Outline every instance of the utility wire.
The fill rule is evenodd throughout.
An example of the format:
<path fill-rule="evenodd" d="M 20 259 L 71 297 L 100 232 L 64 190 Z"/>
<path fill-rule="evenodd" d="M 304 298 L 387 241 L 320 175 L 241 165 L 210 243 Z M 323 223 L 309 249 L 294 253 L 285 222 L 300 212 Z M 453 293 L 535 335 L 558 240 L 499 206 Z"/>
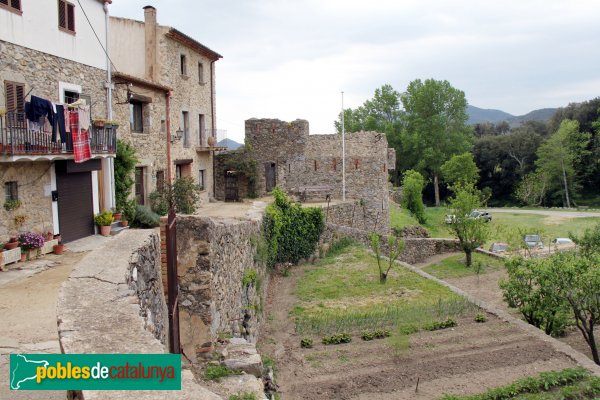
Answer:
<path fill-rule="evenodd" d="M 84 9 L 80 1 L 81 0 L 77 0 L 78 3 L 85 17 L 95 36 L 103 51 L 109 60 L 111 64 L 114 71 L 118 73 L 118 71 L 104 46 L 99 38 Z"/>

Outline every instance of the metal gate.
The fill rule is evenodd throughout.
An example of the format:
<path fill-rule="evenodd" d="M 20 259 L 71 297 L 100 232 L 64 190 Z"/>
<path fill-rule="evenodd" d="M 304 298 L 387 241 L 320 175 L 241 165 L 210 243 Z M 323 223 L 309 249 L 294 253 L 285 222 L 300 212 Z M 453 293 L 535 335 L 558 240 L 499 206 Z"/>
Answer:
<path fill-rule="evenodd" d="M 276 186 L 276 164 L 273 162 L 267 162 L 269 163 L 265 163 L 265 171 L 266 187 L 266 191 L 271 193 L 272 189 Z"/>
<path fill-rule="evenodd" d="M 177 262 L 176 218 L 174 207 L 171 206 L 168 216 L 166 230 L 166 238 L 167 272 L 168 300 L 169 334 L 169 348 L 171 353 L 177 354 L 181 354 L 179 323 L 178 295 Z"/>
<path fill-rule="evenodd" d="M 225 171 L 225 200 L 230 202 L 235 201 L 239 201 L 239 185 L 238 174 L 234 171 Z"/>

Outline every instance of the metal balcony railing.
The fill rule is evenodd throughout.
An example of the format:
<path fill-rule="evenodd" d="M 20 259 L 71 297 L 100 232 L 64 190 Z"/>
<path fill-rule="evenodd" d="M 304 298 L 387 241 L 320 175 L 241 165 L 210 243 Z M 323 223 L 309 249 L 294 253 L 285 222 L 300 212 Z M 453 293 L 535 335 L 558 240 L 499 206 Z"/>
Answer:
<path fill-rule="evenodd" d="M 6 156 L 21 155 L 39 155 L 66 154 L 73 153 L 73 146 L 71 133 L 67 133 L 67 141 L 61 142 L 52 142 L 52 131 L 34 131 L 29 129 L 24 113 L 12 113 L 12 112 L 0 117 L 0 155 Z M 116 153 L 116 146 L 117 128 L 113 126 L 97 127 L 90 126 L 90 138 L 92 154 L 112 154 Z M 57 137 L 61 136 L 57 132 Z"/>

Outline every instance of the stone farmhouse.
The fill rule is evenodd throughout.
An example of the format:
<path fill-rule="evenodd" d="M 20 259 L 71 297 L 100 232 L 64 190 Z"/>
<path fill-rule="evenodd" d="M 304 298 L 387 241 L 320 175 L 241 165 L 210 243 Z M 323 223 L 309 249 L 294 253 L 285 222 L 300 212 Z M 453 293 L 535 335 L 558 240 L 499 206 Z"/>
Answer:
<path fill-rule="evenodd" d="M 202 187 L 201 200 L 205 202 L 214 195 L 213 174 L 213 158 L 218 140 L 224 139 L 224 132 L 216 130 L 215 103 L 215 64 L 222 56 L 197 41 L 174 28 L 157 24 L 157 10 L 151 6 L 145 6 L 143 22 L 111 16 L 109 28 L 109 44 L 115 68 L 113 75 L 115 86 L 113 101 L 114 118 L 120 123 L 119 138 L 134 145 L 139 159 L 135 174 L 135 196 L 139 204 L 147 204 L 149 193 L 162 188 L 171 170 L 171 179 L 189 176 Z M 170 161 L 167 157 L 167 145 L 170 145 Z"/>
<path fill-rule="evenodd" d="M 105 19 L 109 0 L 82 0 L 76 3 L 68 0 L 47 1 L 21 0 L 0 0 L 0 133 L 0 200 L 4 207 L 0 207 L 0 242 L 21 231 L 61 233 L 64 240 L 68 241 L 94 234 L 93 214 L 113 206 L 112 162 L 116 149 L 116 129 L 87 127 L 85 119 L 107 118 L 107 71 L 105 49 Z M 52 134 L 52 119 L 65 117 L 64 108 L 77 113 L 79 124 L 75 133 L 68 119 L 65 124 L 58 123 L 56 134 Z M 81 106 L 77 110 L 62 106 L 82 99 L 89 108 Z M 90 145 L 78 146 L 88 134 Z M 26 103 L 30 103 L 31 114 L 25 115 Z M 70 132 L 61 131 L 61 126 Z M 53 107 L 52 113 L 46 107 Z"/>
<path fill-rule="evenodd" d="M 309 135 L 309 123 L 305 120 L 297 120 L 289 123 L 275 119 L 250 119 L 245 122 L 245 137 L 246 147 L 235 151 L 225 152 L 217 156 L 215 169 L 216 195 L 217 200 L 234 201 L 250 195 L 261 196 L 269 192 L 273 187 L 278 186 L 302 200 L 326 201 L 328 195 L 333 199 L 342 199 L 342 135 Z M 346 198 L 351 205 L 345 213 L 346 224 L 369 230 L 387 231 L 389 227 L 388 171 L 395 168 L 395 151 L 389 148 L 385 134 L 374 132 L 358 132 L 345 135 Z M 249 177 L 250 173 L 239 166 L 253 164 L 255 176 Z"/>

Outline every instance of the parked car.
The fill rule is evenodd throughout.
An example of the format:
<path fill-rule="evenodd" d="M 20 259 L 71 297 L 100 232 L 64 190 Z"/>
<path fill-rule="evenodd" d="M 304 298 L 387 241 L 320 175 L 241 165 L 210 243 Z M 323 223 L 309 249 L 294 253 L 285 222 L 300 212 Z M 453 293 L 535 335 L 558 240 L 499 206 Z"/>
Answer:
<path fill-rule="evenodd" d="M 573 241 L 569 238 L 554 238 L 551 243 L 556 246 L 573 246 L 575 245 Z"/>
<path fill-rule="evenodd" d="M 470 215 L 471 218 L 479 219 L 483 219 L 485 222 L 489 222 L 492 220 L 492 216 L 489 212 L 481 210 L 473 210 Z"/>
<path fill-rule="evenodd" d="M 507 243 L 503 243 L 497 242 L 498 243 L 493 243 L 490 247 L 489 251 L 495 253 L 503 253 L 507 251 L 508 249 L 508 245 Z"/>
<path fill-rule="evenodd" d="M 544 248 L 544 245 L 542 240 L 540 236 L 538 235 L 525 235 L 524 240 L 524 241 L 528 248 L 533 248 L 537 247 L 540 248 Z"/>

